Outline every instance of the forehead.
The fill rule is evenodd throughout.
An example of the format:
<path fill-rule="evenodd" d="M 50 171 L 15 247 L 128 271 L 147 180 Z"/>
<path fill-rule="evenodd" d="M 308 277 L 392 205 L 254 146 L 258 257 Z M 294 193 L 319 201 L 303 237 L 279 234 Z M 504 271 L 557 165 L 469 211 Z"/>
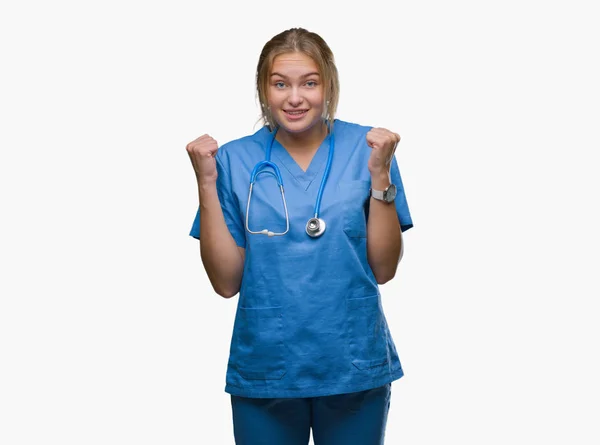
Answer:
<path fill-rule="evenodd" d="M 284 74 L 288 72 L 292 73 L 313 72 L 319 72 L 317 63 L 309 56 L 300 52 L 291 52 L 278 55 L 274 59 L 271 68 L 271 73 L 275 72 Z"/>

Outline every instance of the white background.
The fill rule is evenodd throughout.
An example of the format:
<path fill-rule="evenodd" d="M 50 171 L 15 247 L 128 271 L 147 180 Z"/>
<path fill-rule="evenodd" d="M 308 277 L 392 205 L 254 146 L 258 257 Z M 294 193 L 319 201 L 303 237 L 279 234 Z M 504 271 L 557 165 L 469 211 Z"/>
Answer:
<path fill-rule="evenodd" d="M 3 2 L 0 8 L 0 212 L 0 442 L 4 444 L 233 444 L 229 398 L 223 389 L 236 298 L 226 301 L 212 292 L 199 258 L 197 242 L 187 236 L 198 204 L 194 178 L 184 145 L 206 132 L 222 143 L 253 132 L 259 115 L 254 90 L 254 71 L 262 44 L 279 32 L 298 25 L 321 34 L 335 53 L 341 80 L 340 119 L 393 129 L 403 136 L 397 154 L 415 226 L 405 234 L 405 256 L 394 281 L 381 287 L 385 312 L 407 375 L 394 383 L 386 444 L 598 444 L 600 412 L 598 298 L 598 190 L 599 113 L 598 17 L 588 1 L 453 1 L 387 2 L 275 2 L 127 1 L 79 2 Z"/>

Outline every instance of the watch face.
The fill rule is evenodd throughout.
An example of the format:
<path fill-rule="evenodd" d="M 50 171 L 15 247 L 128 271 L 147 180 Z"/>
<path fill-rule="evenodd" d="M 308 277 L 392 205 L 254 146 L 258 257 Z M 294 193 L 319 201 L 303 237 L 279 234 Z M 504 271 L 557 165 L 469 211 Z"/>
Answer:
<path fill-rule="evenodd" d="M 391 202 L 395 199 L 397 191 L 396 186 L 393 184 L 391 184 L 386 191 L 385 195 L 385 199 L 387 202 Z"/>

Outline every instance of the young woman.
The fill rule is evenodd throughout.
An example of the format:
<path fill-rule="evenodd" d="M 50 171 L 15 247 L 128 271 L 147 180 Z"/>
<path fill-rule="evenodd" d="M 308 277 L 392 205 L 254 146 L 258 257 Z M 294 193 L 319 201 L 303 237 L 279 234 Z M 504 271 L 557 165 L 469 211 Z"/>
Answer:
<path fill-rule="evenodd" d="M 399 135 L 386 129 L 369 127 L 334 119 L 339 96 L 338 74 L 330 48 L 318 34 L 296 27 L 274 36 L 262 49 L 257 68 L 256 83 L 264 124 L 256 133 L 220 146 L 207 134 L 186 145 L 198 182 L 199 207 L 190 235 L 199 239 L 202 262 L 216 293 L 228 299 L 239 293 L 225 388 L 231 397 L 236 444 L 306 445 L 312 428 L 315 445 L 369 445 L 383 443 L 392 383 L 404 374 L 383 313 L 378 285 L 393 279 L 403 252 L 402 232 L 413 226 L 395 156 Z"/>

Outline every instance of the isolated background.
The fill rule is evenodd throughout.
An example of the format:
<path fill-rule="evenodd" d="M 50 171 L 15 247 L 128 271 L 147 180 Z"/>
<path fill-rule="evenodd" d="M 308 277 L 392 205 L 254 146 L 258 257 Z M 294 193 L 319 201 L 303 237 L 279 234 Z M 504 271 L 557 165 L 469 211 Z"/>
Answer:
<path fill-rule="evenodd" d="M 254 69 L 263 43 L 282 30 L 301 25 L 322 35 L 335 53 L 342 87 L 338 118 L 392 129 L 403 136 L 397 153 L 415 226 L 405 234 L 405 255 L 395 280 L 381 288 L 385 312 L 407 375 L 394 384 L 386 444 L 600 444 L 598 328 L 598 178 L 599 120 L 598 18 L 587 1 L 322 2 L 56 1 L 3 2 L 0 8 L 0 212 L 0 444 L 233 444 L 229 397 L 222 391 L 236 299 L 224 300 L 212 292 L 200 262 L 197 242 L 187 236 L 197 207 L 196 187 L 184 145 L 206 132 L 222 143 L 253 132 L 259 115 L 254 90 Z"/>

